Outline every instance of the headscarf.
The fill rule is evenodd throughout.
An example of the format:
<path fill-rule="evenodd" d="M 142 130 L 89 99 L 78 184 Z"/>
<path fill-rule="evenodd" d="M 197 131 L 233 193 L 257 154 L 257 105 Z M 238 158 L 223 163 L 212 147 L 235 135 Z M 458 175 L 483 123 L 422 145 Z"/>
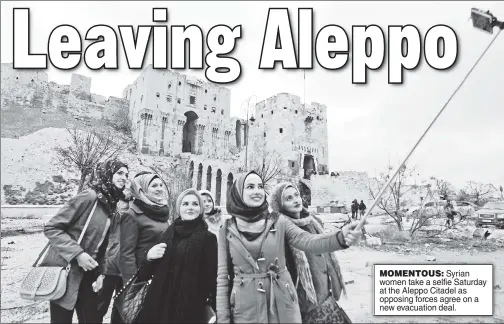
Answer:
<path fill-rule="evenodd" d="M 182 192 L 178 197 L 176 201 L 176 218 L 173 223 L 174 227 L 174 232 L 179 236 L 187 237 L 191 235 L 194 230 L 201 226 L 208 230 L 208 226 L 203 217 L 204 213 L 203 204 L 203 199 L 196 189 L 191 188 Z M 200 211 L 199 216 L 192 220 L 183 220 L 180 213 L 180 207 L 182 203 L 183 198 L 188 195 L 192 195 L 196 196 L 199 202 L 200 207 Z"/>
<path fill-rule="evenodd" d="M 299 227 L 303 227 L 310 224 L 315 230 L 315 234 L 324 234 L 323 223 L 319 218 L 312 215 L 303 207 L 299 218 L 295 215 L 286 211 L 283 206 L 283 194 L 287 188 L 295 188 L 299 193 L 299 189 L 294 185 L 290 183 L 279 183 L 273 190 L 271 197 L 271 206 L 272 210 L 279 212 L 289 217 L 291 221 Z M 318 304 L 317 297 L 310 268 L 309 262 L 304 252 L 289 245 L 293 255 L 298 277 L 302 287 L 305 290 L 308 301 L 316 305 Z M 331 278 L 331 284 L 333 288 L 333 293 L 338 294 L 342 292 L 346 295 L 345 287 L 338 260 L 335 252 L 330 252 L 329 257 L 328 268 L 332 271 L 328 272 Z M 335 298 L 338 300 L 340 296 L 336 295 Z"/>
<path fill-rule="evenodd" d="M 200 190 L 199 193 L 202 196 L 206 196 L 210 198 L 212 202 L 212 211 L 209 213 L 204 215 L 207 216 L 211 216 L 215 214 L 220 212 L 220 210 L 219 208 L 215 208 L 215 202 L 213 196 L 210 191 L 206 190 Z"/>
<path fill-rule="evenodd" d="M 143 174 L 134 178 L 131 182 L 131 186 L 130 187 L 133 198 L 143 201 L 146 204 L 153 206 L 159 206 L 159 207 L 167 205 L 168 201 L 167 196 L 160 198 L 148 194 L 148 188 L 150 184 L 154 179 L 159 178 L 159 176 L 153 173 Z"/>
<path fill-rule="evenodd" d="M 90 180 L 90 186 L 97 194 L 98 199 L 106 206 L 108 207 L 111 214 L 115 212 L 118 200 L 125 198 L 123 191 L 125 189 L 119 189 L 113 184 L 112 179 L 114 174 L 123 167 L 129 168 L 125 163 L 116 159 L 111 159 L 97 164 Z"/>
<path fill-rule="evenodd" d="M 299 189 L 291 183 L 285 182 L 276 185 L 272 193 L 270 200 L 270 204 L 271 208 L 275 211 L 280 212 L 294 219 L 298 218 L 297 215 L 290 213 L 283 208 L 283 194 L 288 187 L 293 188 L 299 192 Z M 310 214 L 307 209 L 303 206 L 302 210 L 301 210 L 299 218 L 303 218 L 309 216 Z"/>
<path fill-rule="evenodd" d="M 227 212 L 231 215 L 244 221 L 248 223 L 253 223 L 261 219 L 263 219 L 269 214 L 267 201 L 265 199 L 261 206 L 255 207 L 251 207 L 245 204 L 243 200 L 243 194 L 245 181 L 248 176 L 252 174 L 258 174 L 254 171 L 249 171 L 248 173 L 240 175 L 234 182 L 230 190 L 228 191 L 226 205 Z"/>
<path fill-rule="evenodd" d="M 137 175 L 131 182 L 130 189 L 132 196 L 134 199 L 134 204 L 140 208 L 144 212 L 147 217 L 159 222 L 164 222 L 168 221 L 169 213 L 168 201 L 167 197 L 158 198 L 148 194 L 148 187 L 153 180 L 160 177 L 158 175 L 151 173 L 143 173 L 145 174 Z"/>
<path fill-rule="evenodd" d="M 180 207 L 182 203 L 183 198 L 188 195 L 192 195 L 196 196 L 199 202 L 200 208 L 200 212 L 198 217 L 203 217 L 204 212 L 203 203 L 203 199 L 196 189 L 192 188 L 191 188 L 182 192 L 178 197 L 176 203 L 176 216 L 177 218 L 181 218 L 180 211 Z"/>

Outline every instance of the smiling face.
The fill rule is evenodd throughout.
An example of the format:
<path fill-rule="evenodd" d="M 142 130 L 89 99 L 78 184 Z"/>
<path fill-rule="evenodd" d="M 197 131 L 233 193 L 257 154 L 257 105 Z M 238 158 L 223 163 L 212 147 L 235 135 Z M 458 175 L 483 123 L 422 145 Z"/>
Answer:
<path fill-rule="evenodd" d="M 293 214 L 297 214 L 300 213 L 303 207 L 301 197 L 299 193 L 296 189 L 292 187 L 287 187 L 289 188 L 285 189 L 282 195 L 283 208 L 289 213 Z"/>
<path fill-rule="evenodd" d="M 180 208 L 180 215 L 183 220 L 191 220 L 195 219 L 199 216 L 201 209 L 199 202 L 198 197 L 194 195 L 186 195 L 182 200 Z"/>
<path fill-rule="evenodd" d="M 209 214 L 213 209 L 214 205 L 212 199 L 207 195 L 202 195 L 203 199 L 203 203 L 204 211 L 205 214 Z"/>
<path fill-rule="evenodd" d="M 163 183 L 160 178 L 154 178 L 156 179 L 152 180 L 148 187 L 147 192 L 147 194 L 157 198 L 164 198 L 165 196 L 165 188 Z"/>
<path fill-rule="evenodd" d="M 121 190 L 123 190 L 125 187 L 128 176 L 128 169 L 125 167 L 121 167 L 117 172 L 113 174 L 112 181 L 113 185 L 117 188 Z"/>
<path fill-rule="evenodd" d="M 243 192 L 243 201 L 247 206 L 252 207 L 258 207 L 262 205 L 265 199 L 265 195 L 264 186 L 262 181 L 260 177 L 256 174 L 250 174 L 245 180 Z"/>

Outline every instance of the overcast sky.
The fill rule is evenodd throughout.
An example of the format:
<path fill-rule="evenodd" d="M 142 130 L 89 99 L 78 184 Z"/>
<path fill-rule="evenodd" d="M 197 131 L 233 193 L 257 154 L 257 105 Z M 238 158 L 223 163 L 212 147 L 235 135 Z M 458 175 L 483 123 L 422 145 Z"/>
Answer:
<path fill-rule="evenodd" d="M 472 6 L 490 11 L 500 19 L 504 20 L 504 2 L 465 1 L 461 2 L 340 2 L 174 2 L 9 2 L 1 1 L 1 63 L 12 62 L 12 7 L 30 7 L 31 41 L 31 52 L 46 54 L 48 35 L 59 24 L 70 24 L 77 28 L 83 37 L 90 27 L 97 24 L 106 24 L 117 30 L 117 25 L 152 25 L 152 7 L 168 7 L 169 16 L 168 25 L 199 25 L 205 35 L 214 25 L 223 24 L 230 26 L 242 25 L 242 37 L 232 55 L 242 64 L 241 79 L 227 86 L 231 89 L 231 115 L 238 115 L 242 102 L 253 94 L 261 101 L 282 91 L 297 94 L 303 100 L 303 70 L 282 70 L 280 65 L 273 72 L 258 69 L 268 8 L 289 6 L 295 42 L 297 42 L 297 7 L 312 7 L 314 12 L 314 36 L 324 25 L 335 24 L 344 28 L 351 40 L 352 25 L 379 25 L 386 32 L 388 25 L 415 25 L 423 36 L 429 28 L 437 24 L 444 24 L 454 28 L 459 40 L 459 54 L 457 64 L 450 71 L 437 71 L 430 68 L 422 55 L 420 67 L 413 71 L 404 71 L 405 85 L 389 85 L 387 81 L 387 58 L 381 70 L 368 72 L 368 85 L 353 85 L 351 78 L 351 58 L 343 69 L 333 71 L 325 70 L 314 61 L 315 69 L 306 72 L 306 102 L 316 101 L 328 106 L 329 151 L 330 170 L 346 170 L 367 171 L 371 176 L 385 169 L 389 159 L 395 167 L 403 159 L 496 33 L 490 35 L 474 29 L 469 18 Z M 504 185 L 504 36 L 500 35 L 494 44 L 410 159 L 410 164 L 417 167 L 418 180 L 434 176 L 445 179 L 460 187 L 470 180 Z M 119 44 L 119 71 L 91 71 L 83 64 L 71 71 L 60 71 L 50 66 L 48 70 L 49 80 L 69 85 L 71 72 L 93 77 L 91 92 L 108 96 L 121 96 L 123 89 L 137 78 L 140 72 L 128 69 L 122 48 Z M 186 74 L 204 78 L 204 70 L 186 70 Z M 151 61 L 150 51 L 145 64 Z M 83 41 L 85 46 L 91 42 Z"/>

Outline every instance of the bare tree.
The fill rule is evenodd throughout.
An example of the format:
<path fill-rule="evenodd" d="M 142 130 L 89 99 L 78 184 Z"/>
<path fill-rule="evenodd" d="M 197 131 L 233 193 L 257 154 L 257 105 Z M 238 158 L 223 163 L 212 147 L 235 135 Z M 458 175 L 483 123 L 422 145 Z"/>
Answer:
<path fill-rule="evenodd" d="M 458 195 L 458 200 L 462 201 L 466 201 L 470 199 L 469 195 L 466 191 L 465 189 L 460 189 Z"/>
<path fill-rule="evenodd" d="M 429 178 L 434 181 L 435 181 L 436 185 L 436 190 L 440 196 L 444 198 L 442 199 L 446 199 L 455 192 L 454 188 L 448 181 L 434 177 Z"/>
<path fill-rule="evenodd" d="M 250 159 L 249 169 L 253 170 L 258 173 L 262 180 L 264 184 L 266 192 L 268 193 L 267 189 L 271 181 L 280 177 L 284 175 L 285 171 L 283 165 L 283 160 L 281 156 L 278 152 L 274 151 L 269 151 L 263 147 L 261 148 L 256 146 L 256 148 L 253 153 Z"/>
<path fill-rule="evenodd" d="M 88 176 L 92 173 L 93 169 L 98 162 L 115 157 L 121 152 L 122 146 L 113 141 L 113 137 L 111 133 L 101 132 L 95 129 L 88 131 L 80 131 L 76 128 L 71 129 L 67 129 L 71 137 L 71 142 L 68 146 L 55 148 L 57 162 L 63 167 L 70 170 L 77 170 L 80 174 L 80 179 L 78 192 L 81 192 Z"/>
<path fill-rule="evenodd" d="M 415 169 L 404 166 L 399 172 L 388 188 L 387 188 L 377 204 L 378 209 L 379 208 L 394 220 L 399 230 L 403 231 L 403 213 L 400 208 L 406 203 L 404 195 L 411 190 L 416 188 L 416 186 L 406 186 L 405 181 L 414 173 Z M 373 180 L 369 180 L 368 189 L 373 199 L 376 199 L 378 193 L 381 189 L 388 181 L 392 175 L 393 168 L 389 165 L 387 172 L 380 173 L 378 177 L 374 178 Z"/>
<path fill-rule="evenodd" d="M 412 214 L 413 217 L 409 232 L 410 232 L 411 236 L 415 235 L 418 231 L 431 224 L 431 220 L 436 218 L 440 216 L 439 210 L 436 206 L 436 212 L 432 213 L 427 213 L 425 209 L 425 205 L 423 203 L 420 208 Z M 439 196 L 432 190 L 430 184 L 427 187 L 427 198 L 423 201 L 429 201 L 437 203 Z"/>
<path fill-rule="evenodd" d="M 492 193 L 496 190 L 494 186 L 491 184 L 486 184 L 478 183 L 473 181 L 469 181 L 465 190 L 474 200 L 475 204 L 479 205 L 484 201 L 485 197 Z"/>

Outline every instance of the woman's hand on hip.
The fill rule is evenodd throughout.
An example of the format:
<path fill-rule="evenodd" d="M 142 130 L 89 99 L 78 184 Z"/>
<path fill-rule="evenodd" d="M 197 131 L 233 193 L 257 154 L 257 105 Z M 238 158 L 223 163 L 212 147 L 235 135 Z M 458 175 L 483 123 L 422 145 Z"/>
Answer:
<path fill-rule="evenodd" d="M 166 246 L 167 246 L 166 243 L 159 243 L 151 248 L 148 252 L 147 255 L 147 260 L 149 261 L 162 258 L 165 252 Z"/>

